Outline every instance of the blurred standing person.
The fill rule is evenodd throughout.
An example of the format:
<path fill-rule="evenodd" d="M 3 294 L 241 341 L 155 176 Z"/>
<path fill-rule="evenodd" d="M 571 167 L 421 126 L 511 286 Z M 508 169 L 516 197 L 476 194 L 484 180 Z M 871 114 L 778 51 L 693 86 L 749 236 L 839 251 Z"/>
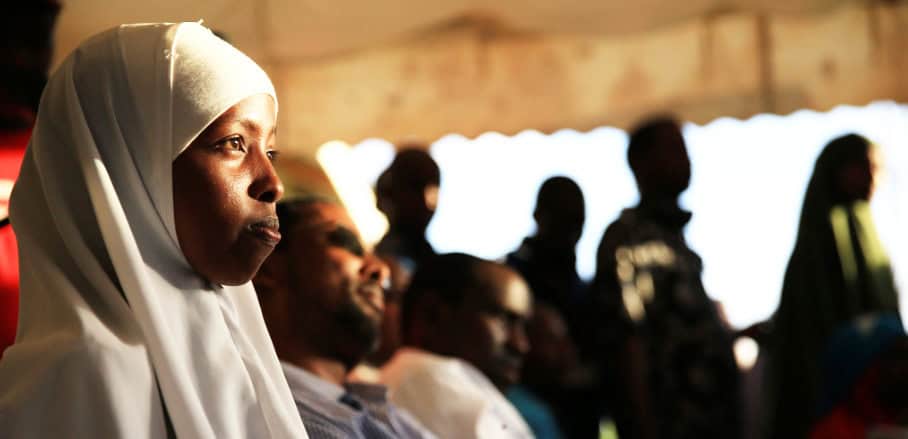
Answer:
<path fill-rule="evenodd" d="M 876 147 L 860 135 L 850 134 L 832 140 L 824 149 L 818 158 L 804 198 L 797 238 L 785 275 L 780 303 L 773 317 L 768 357 L 768 386 L 766 409 L 767 437 L 804 437 L 817 414 L 817 395 L 820 376 L 819 359 L 828 338 L 834 329 L 862 314 L 878 312 L 899 315 L 898 299 L 888 257 L 877 235 L 869 204 L 874 190 L 878 161 Z"/>
<path fill-rule="evenodd" d="M 518 271 L 526 279 L 537 302 L 542 305 L 540 315 L 534 315 L 532 329 L 543 346 L 551 346 L 554 337 L 569 345 L 570 355 L 559 360 L 577 362 L 568 368 L 575 370 L 591 370 L 581 364 L 574 344 L 576 340 L 584 361 L 595 355 L 596 348 L 589 336 L 595 319 L 587 306 L 587 286 L 577 273 L 575 248 L 581 236 L 585 220 L 585 201 L 581 189 L 571 178 L 556 175 L 544 181 L 539 190 L 533 216 L 537 226 L 535 235 L 525 238 L 518 249 L 507 255 L 506 263 Z M 549 380 L 542 396 L 561 417 L 561 428 L 567 437 L 594 437 L 599 431 L 599 415 L 602 410 L 602 398 L 594 388 L 599 382 L 589 373 L 582 383 L 573 383 L 570 387 L 557 372 L 540 370 L 531 372 L 537 392 L 542 390 L 542 380 Z M 533 347 L 530 354 L 550 354 Z M 583 399 L 583 404 L 577 404 L 578 397 Z M 537 361 L 536 366 L 545 362 Z"/>
<path fill-rule="evenodd" d="M 14 1 L 4 5 L 4 23 L 0 30 L 0 358 L 7 346 L 13 343 L 16 332 L 19 296 L 18 252 L 14 233 L 8 222 L 8 210 L 10 194 L 20 168 L 36 117 L 38 105 L 45 83 L 53 49 L 52 38 L 53 30 L 60 7 L 57 0 L 33 0 L 29 1 Z"/>
<path fill-rule="evenodd" d="M 576 270 L 575 247 L 582 233 L 585 217 L 585 210 L 583 194 L 575 182 L 568 177 L 558 176 L 547 179 L 542 185 L 538 193 L 534 216 L 537 227 L 535 235 L 525 239 L 517 250 L 507 255 L 506 263 L 517 270 L 526 280 L 533 292 L 534 299 L 552 306 L 567 319 L 573 331 L 578 329 L 573 321 L 584 299 L 585 287 Z"/>
<path fill-rule="evenodd" d="M 376 254 L 395 258 L 410 274 L 425 259 L 435 255 L 435 251 L 425 237 L 426 230 L 435 212 L 437 204 L 440 179 L 440 172 L 436 163 L 424 149 L 416 147 L 405 147 L 398 152 L 379 185 L 379 207 L 387 215 L 390 229 L 376 246 Z"/>
<path fill-rule="evenodd" d="M 369 366 L 379 367 L 385 363 L 401 345 L 400 326 L 400 303 L 412 275 L 419 264 L 436 253 L 425 237 L 425 233 L 436 209 L 440 177 L 439 167 L 421 145 L 403 145 L 390 166 L 380 176 L 376 184 L 377 208 L 387 216 L 389 223 L 389 231 L 376 246 L 375 253 L 388 265 L 391 274 L 386 297 L 385 315 L 382 324 L 381 340 L 377 349 L 369 355 L 362 367 L 357 368 L 357 379 L 369 379 Z"/>
<path fill-rule="evenodd" d="M 601 367 L 611 394 L 611 407 L 621 437 L 648 438 L 729 438 L 738 436 L 738 373 L 732 350 L 732 342 L 701 282 L 702 263 L 698 255 L 688 247 L 682 231 L 692 215 L 678 206 L 679 195 L 689 186 L 690 164 L 679 124 L 672 118 L 657 118 L 645 122 L 631 133 L 627 156 L 640 193 L 639 204 L 622 212 L 619 218 L 607 228 L 598 250 L 597 271 L 592 290 L 601 322 L 596 334 L 600 344 Z"/>

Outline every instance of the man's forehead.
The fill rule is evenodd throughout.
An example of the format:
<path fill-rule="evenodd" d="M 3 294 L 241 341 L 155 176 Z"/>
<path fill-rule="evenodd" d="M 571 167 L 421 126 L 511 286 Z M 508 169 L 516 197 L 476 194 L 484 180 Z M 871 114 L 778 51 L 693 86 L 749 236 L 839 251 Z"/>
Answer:
<path fill-rule="evenodd" d="M 355 225 L 344 207 L 338 204 L 326 202 L 316 202 L 307 207 L 307 213 L 304 219 L 297 224 L 295 229 L 302 231 L 305 230 L 332 230 L 336 228 L 341 227 L 348 229 L 358 234 Z"/>
<path fill-rule="evenodd" d="M 531 306 L 532 298 L 526 283 L 516 272 L 500 264 L 490 263 L 480 268 L 479 276 L 482 280 L 475 290 L 473 296 L 485 305 L 497 308 L 499 310 L 523 316 L 529 316 L 531 312 Z"/>

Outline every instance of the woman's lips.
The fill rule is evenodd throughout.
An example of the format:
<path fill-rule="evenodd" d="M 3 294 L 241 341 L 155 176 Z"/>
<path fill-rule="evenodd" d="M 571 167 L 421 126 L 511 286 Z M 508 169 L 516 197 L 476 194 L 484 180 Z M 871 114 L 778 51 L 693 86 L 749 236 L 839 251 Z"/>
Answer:
<path fill-rule="evenodd" d="M 270 217 L 251 224 L 247 228 L 251 234 L 265 243 L 271 246 L 275 246 L 281 239 L 281 235 L 279 231 L 279 220 L 275 217 Z"/>

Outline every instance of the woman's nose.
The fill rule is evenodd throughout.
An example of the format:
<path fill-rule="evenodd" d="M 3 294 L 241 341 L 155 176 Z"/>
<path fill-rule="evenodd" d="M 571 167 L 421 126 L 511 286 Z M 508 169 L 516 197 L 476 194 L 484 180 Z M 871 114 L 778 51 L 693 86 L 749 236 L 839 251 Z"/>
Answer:
<path fill-rule="evenodd" d="M 254 199 L 261 202 L 270 203 L 275 203 L 283 197 L 284 191 L 284 187 L 271 161 L 266 152 L 262 151 L 259 155 L 263 156 L 255 159 L 255 163 L 254 168 L 257 175 L 249 189 L 249 195 Z"/>

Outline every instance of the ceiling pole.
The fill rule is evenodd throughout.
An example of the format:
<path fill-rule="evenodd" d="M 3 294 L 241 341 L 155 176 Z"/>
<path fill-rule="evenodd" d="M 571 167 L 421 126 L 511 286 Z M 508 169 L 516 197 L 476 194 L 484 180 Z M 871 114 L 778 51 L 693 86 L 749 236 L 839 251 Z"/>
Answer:
<path fill-rule="evenodd" d="M 887 60 L 885 56 L 885 45 L 880 24 L 880 2 L 876 0 L 869 0 L 865 6 L 867 14 L 867 21 L 869 40 L 872 46 L 870 52 L 873 59 L 870 61 L 885 64 Z"/>
<path fill-rule="evenodd" d="M 270 0 L 256 0 L 253 4 L 253 20 L 255 28 L 255 33 L 258 40 L 259 47 L 261 47 L 265 63 L 272 64 L 276 61 L 271 52 L 271 40 L 269 31 L 270 27 L 269 24 Z"/>
<path fill-rule="evenodd" d="M 772 39 L 770 26 L 771 24 L 767 14 L 764 12 L 756 14 L 755 19 L 757 47 L 757 53 L 759 73 L 759 80 L 761 107 L 762 112 L 769 113 L 775 113 L 777 109 L 774 86 L 774 72 Z"/>

